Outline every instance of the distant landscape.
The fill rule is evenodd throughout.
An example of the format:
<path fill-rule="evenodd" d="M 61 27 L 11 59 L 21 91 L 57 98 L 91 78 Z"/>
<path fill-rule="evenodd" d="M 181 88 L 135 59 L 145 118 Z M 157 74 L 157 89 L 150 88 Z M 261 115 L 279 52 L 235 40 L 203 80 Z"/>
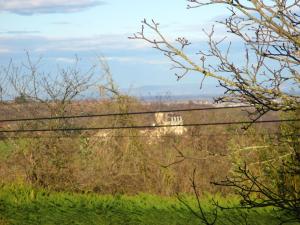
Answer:
<path fill-rule="evenodd" d="M 300 0 L 165 0 L 161 1 L 115 0 L 0 0 L 0 225 L 300 225 Z"/>

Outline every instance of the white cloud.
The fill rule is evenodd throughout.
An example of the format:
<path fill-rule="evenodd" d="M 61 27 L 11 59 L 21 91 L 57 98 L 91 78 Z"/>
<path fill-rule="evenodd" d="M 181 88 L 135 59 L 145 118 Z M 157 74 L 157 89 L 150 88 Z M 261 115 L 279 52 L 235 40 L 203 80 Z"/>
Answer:
<path fill-rule="evenodd" d="M 68 13 L 81 11 L 87 8 L 93 7 L 99 5 L 105 4 L 105 1 L 93 0 L 0 0 L 0 11 L 5 11 L 17 14 L 26 15 L 38 14 L 51 13 Z"/>
<path fill-rule="evenodd" d="M 156 65 L 166 64 L 170 64 L 171 63 L 167 60 L 162 60 L 150 59 L 138 57 L 117 57 L 114 56 L 110 57 L 105 57 L 105 60 L 111 61 L 115 61 L 124 63 L 128 62 L 127 63 L 145 64 Z"/>
<path fill-rule="evenodd" d="M 76 58 L 72 57 L 74 58 L 62 57 L 58 57 L 54 59 L 58 62 L 67 63 L 71 63 L 69 64 L 74 63 L 76 62 Z"/>
<path fill-rule="evenodd" d="M 45 52 L 53 50 L 60 51 L 71 51 L 78 52 L 83 51 L 106 50 L 126 50 L 141 49 L 149 47 L 139 42 L 130 40 L 127 38 L 128 34 L 112 34 L 110 35 L 101 35 L 88 37 L 72 38 L 50 38 L 44 37 L 46 38 L 40 37 L 48 43 L 46 44 L 40 45 L 35 48 L 36 51 L 41 52 Z"/>
<path fill-rule="evenodd" d="M 57 25 L 67 25 L 72 24 L 70 22 L 62 21 L 55 21 L 57 22 L 52 22 L 52 24 Z"/>
<path fill-rule="evenodd" d="M 117 62 L 122 63 L 139 64 L 158 65 L 169 64 L 171 63 L 167 60 L 166 59 L 164 60 L 150 59 L 145 57 L 141 58 L 142 57 L 126 56 L 107 56 L 109 57 L 104 57 L 104 60 L 109 61 Z M 76 57 L 59 57 L 51 58 L 50 56 L 50 59 L 52 59 L 58 62 L 71 64 L 76 62 Z M 93 60 L 95 59 L 97 58 L 93 58 Z M 91 57 L 90 60 L 92 59 Z"/>
<path fill-rule="evenodd" d="M 11 52 L 12 51 L 8 48 L 0 46 L 0 54 L 6 54 Z"/>
<path fill-rule="evenodd" d="M 40 31 L 34 30 L 10 30 L 6 31 L 0 31 L 0 34 L 5 34 L 20 35 L 32 34 L 36 34 L 40 33 Z"/>
<path fill-rule="evenodd" d="M 83 54 L 87 52 L 96 54 L 100 52 L 117 52 L 121 54 L 126 54 L 130 51 L 142 51 L 140 52 L 151 50 L 151 48 L 143 43 L 128 39 L 128 34 L 122 34 L 100 35 L 83 37 L 73 38 L 52 37 L 48 37 L 41 35 L 21 34 L 23 33 L 15 34 L 9 34 L 5 33 L 0 36 L 0 48 L 2 45 L 6 49 L 11 53 L 19 54 L 20 53 L 24 54 L 24 50 L 34 53 L 45 55 L 50 54 L 56 52 L 62 54 L 68 53 L 75 54 Z M 149 61 L 148 63 L 159 64 L 159 62 L 153 62 Z M 119 59 L 114 59 L 116 60 L 123 61 L 127 59 Z M 4 53 L 4 50 L 1 52 Z"/>

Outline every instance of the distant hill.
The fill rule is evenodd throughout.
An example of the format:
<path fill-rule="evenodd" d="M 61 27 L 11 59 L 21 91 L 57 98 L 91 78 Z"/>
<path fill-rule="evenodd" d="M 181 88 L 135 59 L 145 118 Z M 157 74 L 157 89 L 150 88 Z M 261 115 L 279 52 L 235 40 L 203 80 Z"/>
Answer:
<path fill-rule="evenodd" d="M 147 100 L 151 101 L 160 100 L 196 100 L 200 99 L 205 100 L 210 100 L 223 94 L 222 89 L 214 86 L 207 86 L 202 89 L 201 90 L 199 84 L 178 84 L 173 85 L 153 85 L 143 86 L 136 88 L 126 89 L 122 90 L 130 95 L 131 95 L 147 101 Z"/>

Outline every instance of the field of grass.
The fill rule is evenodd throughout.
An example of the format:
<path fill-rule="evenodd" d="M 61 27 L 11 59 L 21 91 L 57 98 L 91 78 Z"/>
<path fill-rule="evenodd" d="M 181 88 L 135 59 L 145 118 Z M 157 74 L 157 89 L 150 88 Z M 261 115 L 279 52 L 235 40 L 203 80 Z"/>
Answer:
<path fill-rule="evenodd" d="M 121 225 L 125 224 L 130 225 L 182 225 L 201 224 L 198 218 L 191 213 L 184 205 L 180 203 L 176 197 L 164 197 L 142 194 L 133 196 L 119 195 L 112 196 L 110 195 L 83 194 L 60 192 L 54 192 L 26 187 L 18 186 L 1 186 L 0 193 L 0 225 L 8 224 L 25 225 L 38 224 L 48 225 L 57 224 L 62 225 L 66 224 L 109 225 Z M 271 215 L 272 209 L 255 211 L 248 214 L 247 219 L 249 224 L 278 224 L 276 219 Z M 225 210 L 220 212 L 217 224 L 232 224 L 230 220 L 235 221 L 235 224 L 242 224 L 246 214 L 236 210 L 229 211 Z M 187 203 L 196 209 L 196 203 L 192 197 L 187 197 Z M 209 212 L 209 207 L 204 207 L 207 212 Z M 219 201 L 226 201 L 219 197 Z M 206 203 L 203 205 L 210 205 Z"/>

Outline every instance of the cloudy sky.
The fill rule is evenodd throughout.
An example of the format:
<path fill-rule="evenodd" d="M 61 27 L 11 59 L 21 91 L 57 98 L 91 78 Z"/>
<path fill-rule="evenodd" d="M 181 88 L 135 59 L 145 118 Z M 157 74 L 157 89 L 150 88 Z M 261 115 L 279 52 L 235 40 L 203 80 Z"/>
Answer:
<path fill-rule="evenodd" d="M 151 0 L 39 0 L 0 0 L 0 64 L 5 65 L 12 59 L 17 62 L 24 61 L 27 50 L 33 58 L 43 57 L 44 70 L 48 70 L 51 64 L 67 65 L 73 62 L 76 55 L 87 64 L 94 64 L 100 55 L 105 57 L 110 66 L 116 81 L 122 88 L 136 88 L 144 86 L 161 86 L 170 87 L 170 93 L 179 94 L 181 86 L 196 87 L 191 91 L 204 93 L 198 89 L 202 77 L 197 74 L 192 74 L 178 82 L 170 69 L 170 62 L 158 52 L 150 48 L 144 41 L 131 40 L 127 37 L 140 30 L 140 21 L 145 18 L 160 22 L 162 32 L 174 40 L 176 36 L 185 36 L 196 43 L 189 50 L 195 52 L 204 45 L 204 36 L 201 28 L 210 27 L 215 19 L 224 15 L 224 8 L 210 7 L 186 10 L 186 0 Z M 214 87 L 215 83 L 208 81 L 207 87 Z"/>

